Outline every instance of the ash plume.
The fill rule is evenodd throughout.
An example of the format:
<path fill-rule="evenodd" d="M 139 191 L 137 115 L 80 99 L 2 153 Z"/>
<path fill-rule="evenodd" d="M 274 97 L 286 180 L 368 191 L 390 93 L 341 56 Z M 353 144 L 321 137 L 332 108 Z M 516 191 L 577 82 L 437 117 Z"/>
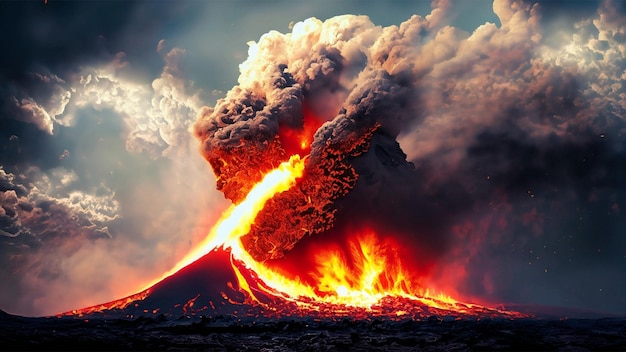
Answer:
<path fill-rule="evenodd" d="M 398 122 L 404 118 L 402 112 L 410 106 L 411 81 L 407 80 L 404 73 L 388 74 L 379 63 L 370 64 L 372 53 L 357 50 L 365 40 L 374 46 L 382 28 L 374 26 L 365 16 L 342 16 L 323 22 L 313 19 L 297 24 L 292 33 L 285 35 L 275 32 L 268 33 L 256 44 L 251 44 L 248 60 L 241 65 L 240 85 L 234 88 L 212 108 L 206 108 L 195 126 L 196 134 L 203 144 L 202 152 L 213 168 L 218 179 L 217 188 L 234 202 L 239 201 L 263 174 L 288 157 L 280 138 L 281 128 L 303 128 L 303 104 L 310 106 L 321 127 L 316 131 L 311 146 L 310 156 L 305 177 L 297 187 L 280 195 L 270 202 L 259 216 L 253 229 L 243 240 L 248 250 L 258 259 L 279 258 L 304 236 L 329 229 L 333 223 L 334 214 L 333 201 L 348 193 L 355 186 L 358 175 L 350 164 L 350 159 L 367 151 L 373 133 L 397 134 Z M 290 212 L 287 217 L 294 220 L 288 225 L 274 217 L 277 210 Z M 270 234 L 279 232 L 283 235 L 279 238 Z"/>
<path fill-rule="evenodd" d="M 308 235 L 320 234 L 334 227 L 349 228 L 361 222 L 383 234 L 400 237 L 430 271 L 434 283 L 453 292 L 463 290 L 474 296 L 523 302 L 535 299 L 535 294 L 511 280 L 511 272 L 539 284 L 553 280 L 545 274 L 553 269 L 562 271 L 564 284 L 582 267 L 594 270 L 626 257 L 619 249 L 626 244 L 614 229 L 625 222 L 620 210 L 623 205 L 624 150 L 623 135 L 626 110 L 624 87 L 626 13 L 618 1 L 605 1 L 584 16 L 576 11 L 573 25 L 550 20 L 556 15 L 550 5 L 540 2 L 495 0 L 492 7 L 501 24 L 486 23 L 470 33 L 446 24 L 454 9 L 447 1 L 435 2 L 430 16 L 413 16 L 398 26 L 378 27 L 365 16 L 339 16 L 323 21 L 313 18 L 296 24 L 290 33 L 269 32 L 250 45 L 249 56 L 240 66 L 239 83 L 211 108 L 205 107 L 194 127 L 204 156 L 210 162 L 218 180 L 217 187 L 230 200 L 238 202 L 263 173 L 289 157 L 280 137 L 285 129 L 304 129 L 307 106 L 321 126 L 314 134 L 305 176 L 297 186 L 269 201 L 250 233 L 242 238 L 245 248 L 258 260 L 278 259 Z M 553 304 L 580 305 L 587 298 L 564 285 L 551 292 L 542 292 Z M 592 285 L 615 280 L 623 267 L 615 266 L 600 279 L 585 276 L 583 280 Z M 574 269 L 565 269 L 555 258 L 558 254 L 574 257 Z M 605 259 L 593 259 L 588 248 L 612 253 Z M 596 307 L 608 307 L 618 302 L 600 303 L 602 295 L 591 295 Z M 593 223 L 607 224 L 600 235 L 591 229 Z M 503 247 L 510 252 L 510 258 L 502 258 Z M 523 265 L 538 265 L 535 273 Z M 616 291 L 618 284 L 606 284 Z"/>

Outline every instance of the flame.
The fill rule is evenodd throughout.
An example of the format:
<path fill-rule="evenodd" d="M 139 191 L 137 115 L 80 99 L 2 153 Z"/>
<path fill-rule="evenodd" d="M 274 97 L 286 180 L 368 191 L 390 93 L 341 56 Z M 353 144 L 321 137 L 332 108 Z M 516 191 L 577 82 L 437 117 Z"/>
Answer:
<path fill-rule="evenodd" d="M 302 126 L 298 128 L 291 128 L 287 126 L 281 126 L 279 133 L 279 137 L 281 144 L 288 155 L 301 154 L 306 155 L 310 153 L 311 149 L 311 145 L 313 141 L 315 133 L 324 122 L 320 117 L 316 116 L 312 109 L 308 105 L 305 100 L 302 105 Z"/>
<path fill-rule="evenodd" d="M 390 238 L 382 238 L 372 230 L 351 235 L 346 245 L 324 243 L 324 248 L 315 248 L 312 269 L 305 275 L 295 275 L 284 268 L 255 261 L 243 247 L 240 238 L 248 233 L 257 215 L 274 195 L 289 189 L 303 176 L 306 158 L 301 159 L 299 155 L 295 155 L 267 174 L 251 190 L 242 202 L 227 209 L 203 241 L 191 252 L 176 264 L 171 270 L 138 294 L 105 304 L 72 311 L 61 315 L 82 315 L 110 309 L 124 308 L 136 301 L 145 299 L 151 292 L 152 286 L 214 250 L 221 248 L 230 252 L 231 258 L 230 262 L 238 287 L 229 282 L 228 286 L 247 295 L 246 302 L 259 304 L 273 310 L 271 297 L 289 301 L 308 312 L 329 312 L 328 314 L 352 314 L 363 308 L 369 315 L 384 312 L 398 317 L 413 316 L 417 312 L 408 305 L 403 305 L 402 300 L 407 299 L 435 309 L 473 315 L 495 313 L 502 316 L 523 317 L 522 313 L 510 312 L 460 302 L 446 295 L 425 290 L 415 272 L 404 267 L 399 245 Z M 206 305 L 198 310 L 194 307 L 199 294 L 183 304 L 183 314 L 189 314 L 207 309 Z M 298 258 L 300 273 L 308 258 Z M 223 298 L 232 304 L 240 304 L 222 292 Z M 390 303 L 389 298 L 400 299 Z M 213 302 L 208 303 L 215 309 Z M 153 315 L 160 310 L 154 309 Z"/>
<path fill-rule="evenodd" d="M 269 296 L 285 299 L 303 307 L 319 309 L 319 304 L 328 304 L 369 309 L 380 304 L 387 297 L 398 297 L 413 300 L 434 308 L 469 313 L 486 308 L 477 305 L 462 303 L 449 296 L 424 289 L 417 277 L 404 267 L 399 254 L 399 246 L 390 239 L 382 239 L 372 231 L 350 237 L 347 247 L 329 245 L 315 253 L 313 269 L 308 273 L 308 279 L 288 273 L 285 269 L 254 260 L 243 247 L 240 238 L 248 233 L 257 215 L 263 208 L 265 203 L 275 195 L 292 187 L 303 174 L 306 159 L 301 159 L 299 155 L 295 155 L 265 176 L 253 187 L 245 199 L 239 204 L 231 206 L 221 217 L 205 239 L 190 253 L 175 265 L 170 271 L 147 287 L 171 275 L 210 252 L 221 247 L 230 251 L 232 268 L 236 276 L 239 291 L 246 293 L 251 301 L 264 305 L 258 297 Z M 398 316 L 410 314 L 400 308 L 393 312 Z M 242 268 L 253 275 L 243 276 Z M 190 300 L 189 309 L 194 304 Z M 253 286 L 248 280 L 254 280 Z M 505 314 L 509 312 L 497 311 Z"/>
<path fill-rule="evenodd" d="M 283 296 L 300 303 L 299 298 L 306 298 L 321 302 L 351 306 L 366 307 L 378 303 L 384 296 L 399 296 L 418 299 L 426 293 L 403 267 L 399 259 L 396 246 L 388 240 L 382 242 L 373 232 L 357 237 L 349 243 L 349 250 L 347 254 L 339 248 L 330 247 L 317 253 L 314 259 L 315 267 L 311 275 L 313 283 L 295 278 L 252 258 L 243 247 L 239 238 L 248 233 L 257 215 L 267 201 L 275 195 L 290 188 L 303 173 L 305 159 L 300 159 L 299 155 L 295 155 L 276 169 L 270 172 L 257 184 L 251 190 L 245 199 L 240 204 L 230 207 L 222 216 L 206 238 L 190 253 L 175 265 L 164 277 L 169 276 L 200 258 L 215 248 L 229 248 L 234 259 L 256 274 L 258 279 L 264 284 L 259 286 L 266 294 Z M 237 266 L 233 262 L 232 266 L 239 282 L 239 289 L 248 293 L 250 298 L 260 303 Z"/>
<path fill-rule="evenodd" d="M 417 294 L 423 292 L 416 278 L 403 268 L 397 247 L 390 239 L 381 240 L 375 233 L 370 231 L 360 235 L 355 233 L 345 246 L 340 245 L 328 244 L 321 248 L 315 248 L 313 252 L 312 267 L 308 273 L 302 273 L 302 267 L 306 267 L 304 257 L 299 263 L 295 273 L 289 272 L 285 265 L 269 266 L 255 264 L 250 268 L 258 273 L 259 277 L 271 286 L 292 297 L 302 296 L 320 302 L 359 307 L 368 307 L 380 301 L 383 297 L 391 296 L 414 297 L 413 293 Z"/>
<path fill-rule="evenodd" d="M 431 316 L 435 311 L 445 315 L 452 311 L 458 314 L 504 316 L 516 318 L 526 317 L 521 313 L 484 307 L 476 304 L 463 303 L 443 293 L 434 293 L 424 288 L 415 272 L 404 267 L 399 245 L 390 238 L 382 238 L 373 231 L 351 234 L 346 245 L 327 243 L 313 252 L 313 265 L 307 275 L 295 275 L 279 265 L 275 266 L 254 260 L 243 247 L 240 238 L 248 233 L 258 214 L 269 199 L 293 186 L 304 173 L 306 158 L 295 155 L 267 174 L 254 186 L 242 202 L 227 209 L 203 241 L 168 272 L 139 293 L 116 301 L 59 314 L 58 318 L 65 315 L 80 316 L 115 309 L 124 309 L 133 303 L 138 308 L 137 301 L 147 299 L 156 284 L 212 251 L 221 249 L 230 253 L 230 265 L 235 276 L 237 288 L 231 281 L 227 283 L 229 287 L 244 294 L 244 303 L 221 292 L 222 298 L 232 304 L 248 303 L 261 305 L 271 311 L 293 314 L 293 309 L 308 314 L 356 315 L 364 318 L 374 314 L 401 318 Z M 196 301 L 201 297 L 200 292 L 182 305 L 183 314 L 194 314 L 208 309 L 208 305 L 195 309 Z M 298 258 L 300 274 L 308 258 Z M 142 311 L 157 314 L 160 308 Z M 414 301 L 426 306 L 427 310 L 414 305 Z M 294 304 L 289 307 L 280 304 L 285 301 Z M 213 300 L 207 304 L 215 311 Z M 278 308 L 271 305 L 279 301 Z"/>
<path fill-rule="evenodd" d="M 306 306 L 311 302 L 362 308 L 369 308 L 379 303 L 386 297 L 400 297 L 410 299 L 435 308 L 448 310 L 453 309 L 460 312 L 469 312 L 471 308 L 481 306 L 462 303 L 443 293 L 433 293 L 420 285 L 419 278 L 403 267 L 397 244 L 389 239 L 382 240 L 373 232 L 368 232 L 363 235 L 356 235 L 349 243 L 347 252 L 338 246 L 316 252 L 314 260 L 314 269 L 309 273 L 310 279 L 304 280 L 298 276 L 291 275 L 281 270 L 256 261 L 242 249 L 238 249 L 238 260 L 250 270 L 256 273 L 258 278 L 264 285 L 259 286 L 266 294 L 277 295 L 290 300 L 301 306 Z M 248 289 L 247 283 L 243 283 L 239 286 L 254 299 L 254 293 Z"/>
<path fill-rule="evenodd" d="M 396 248 L 387 246 L 379 240 L 374 233 L 370 233 L 365 236 L 359 237 L 349 243 L 349 251 L 348 256 L 339 250 L 332 250 L 316 255 L 317 270 L 313 274 L 318 283 L 317 290 L 319 295 L 329 297 L 331 300 L 350 305 L 357 305 L 361 304 L 370 305 L 374 304 L 386 295 L 398 295 L 402 296 L 411 294 L 413 285 L 408 274 L 404 271 L 398 258 Z"/>

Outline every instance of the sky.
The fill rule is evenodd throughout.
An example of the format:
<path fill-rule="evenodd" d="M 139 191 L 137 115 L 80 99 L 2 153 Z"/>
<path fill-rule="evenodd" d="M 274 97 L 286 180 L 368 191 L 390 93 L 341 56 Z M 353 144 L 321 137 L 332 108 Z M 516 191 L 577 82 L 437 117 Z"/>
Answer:
<path fill-rule="evenodd" d="M 272 30 L 288 34 L 296 23 L 315 16 L 321 23 L 341 14 L 366 15 L 346 19 L 346 32 L 355 37 L 374 27 L 358 45 L 369 69 L 377 54 L 385 61 L 370 72 L 384 72 L 386 79 L 353 78 L 354 90 L 389 92 L 381 117 L 414 169 L 399 182 L 390 179 L 373 206 L 426 221 L 411 224 L 406 243 L 437 243 L 430 280 L 433 285 L 476 301 L 555 306 L 625 314 L 626 232 L 626 148 L 626 7 L 619 1 L 386 1 L 129 1 L 58 1 L 0 2 L 0 43 L 5 54 L 0 65 L 0 281 L 0 309 L 20 315 L 48 315 L 116 299 L 134 293 L 166 271 L 204 237 L 229 202 L 215 187 L 216 179 L 193 134 L 193 124 L 222 98 L 237 99 L 231 88 L 248 84 L 256 66 L 243 65 L 253 40 L 269 54 L 249 61 L 258 64 L 282 59 L 282 54 L 271 51 L 272 35 L 261 37 Z M 411 104 L 401 104 L 393 89 L 402 79 L 410 81 L 401 94 Z M 357 106 L 350 93 L 341 103 L 343 107 Z M 388 38 L 387 44 L 372 45 L 379 38 Z M 352 57 L 341 51 L 349 64 Z"/>

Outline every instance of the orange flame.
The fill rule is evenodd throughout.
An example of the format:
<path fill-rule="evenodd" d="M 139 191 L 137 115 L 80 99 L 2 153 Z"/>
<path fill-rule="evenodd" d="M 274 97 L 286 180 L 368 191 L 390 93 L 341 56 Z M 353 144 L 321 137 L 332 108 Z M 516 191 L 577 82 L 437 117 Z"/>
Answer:
<path fill-rule="evenodd" d="M 315 133 L 324 122 L 318 118 L 309 106 L 304 101 L 302 108 L 302 127 L 298 128 L 292 128 L 285 126 L 281 126 L 279 134 L 279 138 L 282 146 L 285 150 L 287 154 L 302 154 L 307 155 L 311 150 L 311 145 L 313 141 Z"/>
<path fill-rule="evenodd" d="M 258 278 L 264 285 L 259 286 L 266 294 L 277 295 L 290 300 L 301 306 L 307 306 L 311 300 L 315 302 L 354 307 L 369 308 L 379 303 L 383 298 L 392 296 L 407 298 L 435 308 L 465 312 L 479 306 L 461 303 L 449 296 L 439 293 L 434 294 L 420 285 L 418 279 L 402 266 L 397 247 L 391 240 L 382 241 L 375 233 L 371 232 L 364 235 L 356 236 L 349 244 L 349 250 L 347 254 L 339 248 L 329 248 L 315 254 L 315 269 L 310 274 L 314 282 L 305 282 L 296 276 L 283 274 L 278 268 L 272 268 L 251 258 L 244 249 L 237 252 L 242 255 L 237 258 L 249 269 L 256 273 Z M 243 283 L 239 286 L 254 299 L 254 293 L 249 290 L 247 283 Z"/>
<path fill-rule="evenodd" d="M 288 300 L 309 313 L 330 307 L 329 314 L 352 314 L 358 309 L 363 309 L 370 314 L 391 308 L 391 314 L 401 317 L 415 313 L 409 306 L 390 304 L 388 298 L 407 299 L 435 309 L 473 315 L 484 313 L 494 313 L 514 317 L 523 317 L 523 314 L 463 303 L 443 294 L 434 294 L 422 286 L 418 276 L 403 266 L 400 248 L 391 238 L 381 239 L 373 232 L 364 232 L 351 237 L 346 246 L 324 243 L 324 248 L 315 248 L 312 270 L 302 279 L 280 266 L 274 267 L 254 260 L 242 246 L 240 238 L 247 233 L 267 201 L 275 195 L 292 187 L 303 174 L 306 159 L 300 159 L 299 155 L 295 155 L 265 176 L 254 186 L 242 202 L 227 209 L 203 241 L 161 278 L 153 282 L 138 294 L 106 304 L 68 312 L 63 315 L 81 315 L 110 309 L 123 308 L 136 301 L 145 299 L 150 293 L 153 285 L 199 259 L 210 252 L 221 247 L 231 252 L 231 266 L 239 287 L 228 286 L 247 294 L 246 302 L 255 302 L 272 310 L 270 297 Z M 194 306 L 199 294 L 182 306 L 184 314 L 197 312 Z M 227 297 L 223 291 L 222 296 L 231 303 L 238 304 Z M 298 265 L 301 274 L 303 265 Z M 160 310 L 154 309 L 153 315 Z"/>
<path fill-rule="evenodd" d="M 317 290 L 321 296 L 330 296 L 339 301 L 350 305 L 361 304 L 369 305 L 374 304 L 386 295 L 408 295 L 417 291 L 417 287 L 413 288 L 412 281 L 402 267 L 395 249 L 387 244 L 381 243 L 373 232 L 364 236 L 359 237 L 349 243 L 349 256 L 344 255 L 340 250 L 333 250 L 316 255 L 317 270 L 313 274 L 319 283 Z"/>
<path fill-rule="evenodd" d="M 215 249 L 221 247 L 230 250 L 232 256 L 231 265 L 238 281 L 239 290 L 247 293 L 249 298 L 258 303 L 262 304 L 239 268 L 240 265 L 254 273 L 253 280 L 258 280 L 254 286 L 260 293 L 289 300 L 302 307 L 313 307 L 317 304 L 324 303 L 369 309 L 389 296 L 406 298 L 417 301 L 430 307 L 461 312 L 468 312 L 485 307 L 463 303 L 443 294 L 433 294 L 419 284 L 419 280 L 402 266 L 397 246 L 390 240 L 380 240 L 374 232 L 354 237 L 349 243 L 347 252 L 331 246 L 315 254 L 315 268 L 310 274 L 314 282 L 306 281 L 253 259 L 243 247 L 239 238 L 248 233 L 257 215 L 263 208 L 266 202 L 275 195 L 292 187 L 303 174 L 306 159 L 300 159 L 299 155 L 295 155 L 270 172 L 254 187 L 240 204 L 231 206 L 222 216 L 206 238 L 190 253 L 161 278 L 147 287 L 169 276 Z M 399 309 L 395 313 L 399 316 L 407 313 Z"/>

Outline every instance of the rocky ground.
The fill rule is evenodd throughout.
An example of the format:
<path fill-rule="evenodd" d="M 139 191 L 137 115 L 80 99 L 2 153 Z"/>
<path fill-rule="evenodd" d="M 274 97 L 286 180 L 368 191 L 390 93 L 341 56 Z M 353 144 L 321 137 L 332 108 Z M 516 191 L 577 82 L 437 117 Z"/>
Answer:
<path fill-rule="evenodd" d="M 609 351 L 626 351 L 626 318 L 544 320 L 536 319 L 464 319 L 431 317 L 424 320 L 395 320 L 379 318 L 356 320 L 346 318 L 334 319 L 292 318 L 286 319 L 248 318 L 244 320 L 229 316 L 204 317 L 200 316 L 174 318 L 163 315 L 130 319 L 114 318 L 27 318 L 1 313 L 0 318 L 0 338 L 2 350 L 117 350 L 220 351 L 321 351 L 338 350 L 361 351 L 398 351 L 409 350 L 432 351 L 464 351 L 481 350 L 500 351 L 523 350 L 580 351 L 596 350 Z"/>

